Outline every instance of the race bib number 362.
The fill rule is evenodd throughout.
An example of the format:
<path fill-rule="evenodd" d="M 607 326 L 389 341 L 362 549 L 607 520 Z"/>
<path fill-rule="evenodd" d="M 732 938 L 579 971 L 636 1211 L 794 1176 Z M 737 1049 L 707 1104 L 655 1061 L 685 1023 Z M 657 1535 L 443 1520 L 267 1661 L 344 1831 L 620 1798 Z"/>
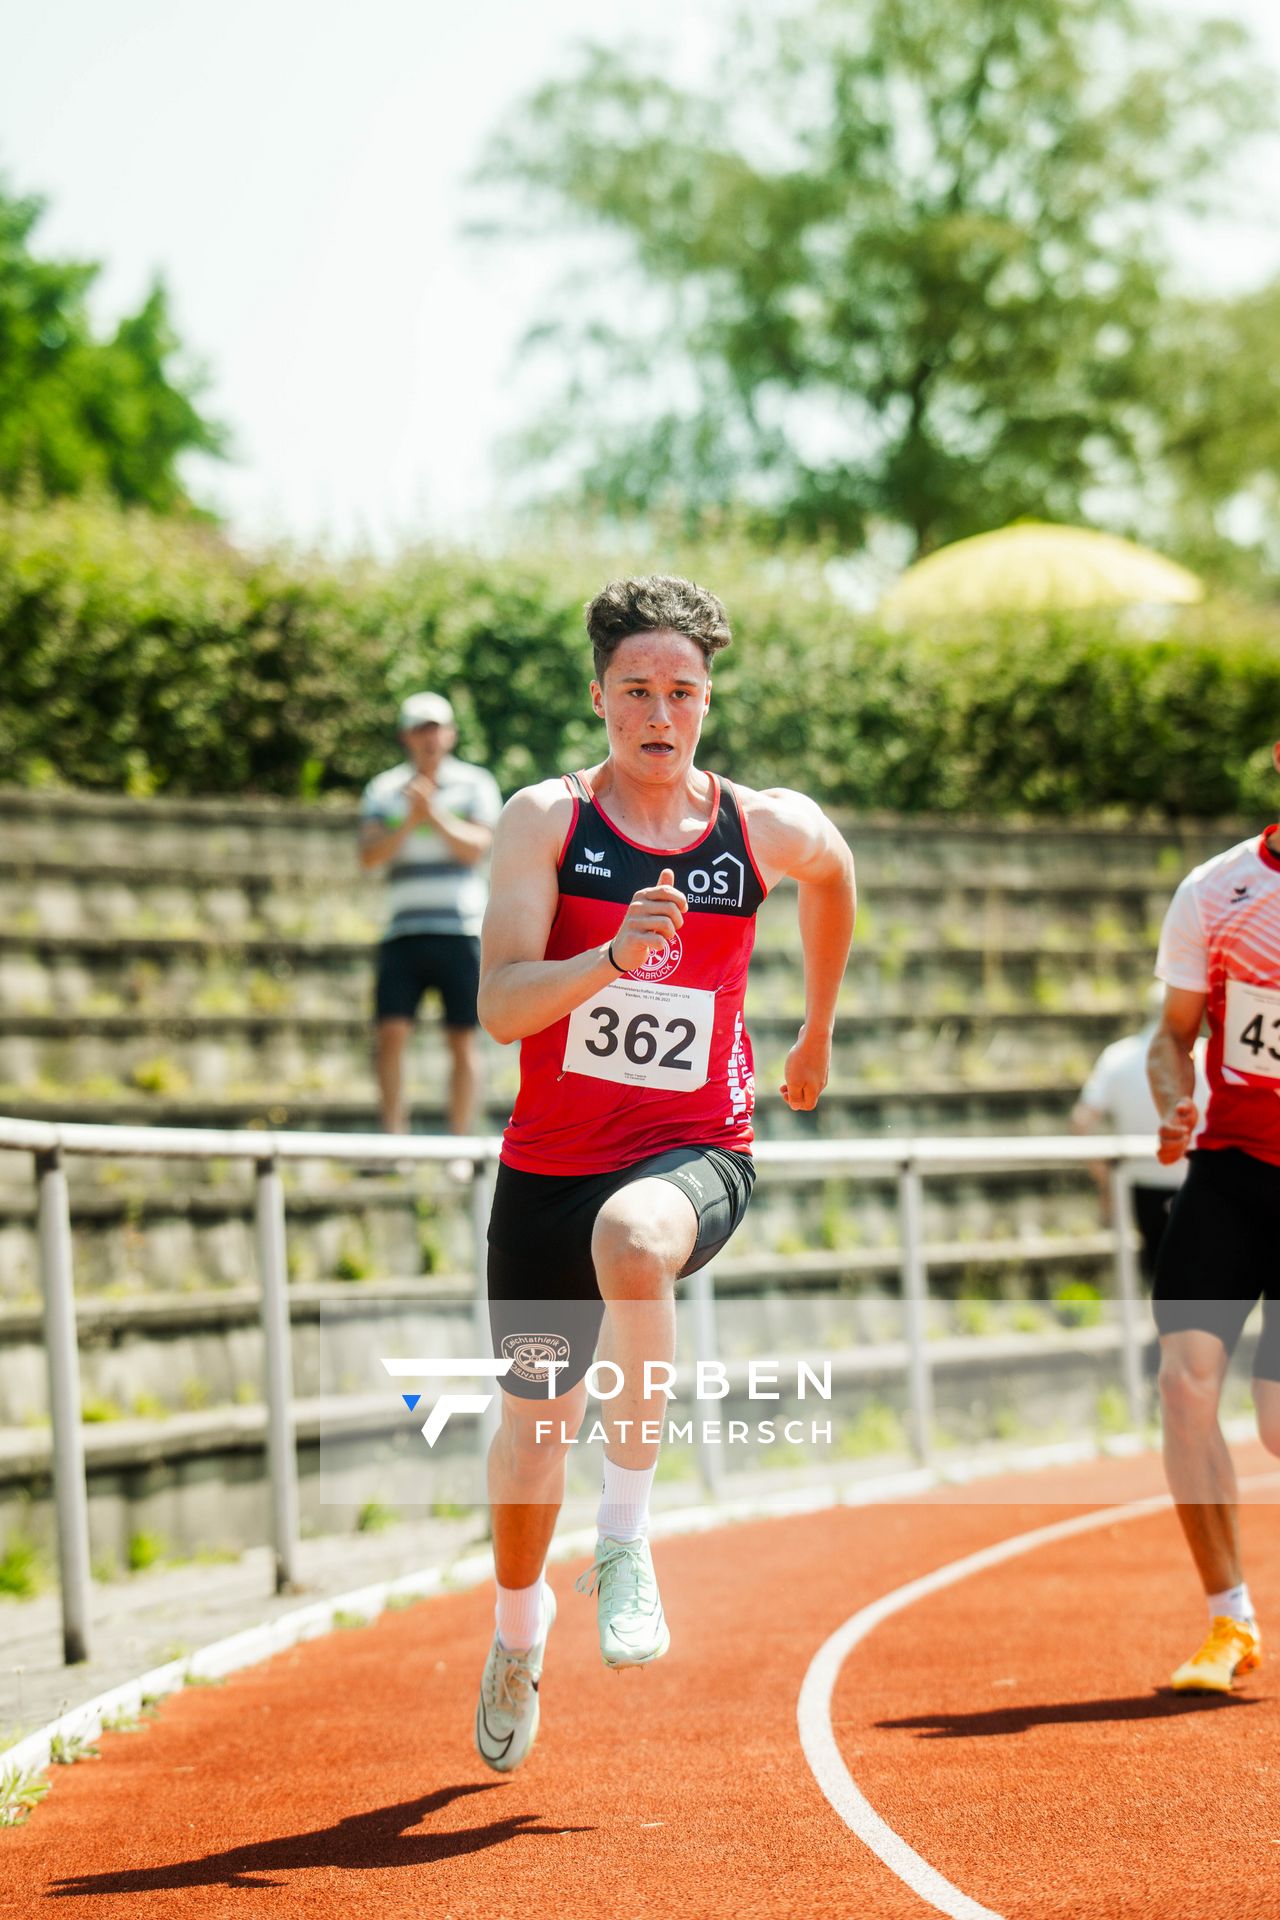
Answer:
<path fill-rule="evenodd" d="M 1224 1066 L 1251 1079 L 1262 1079 L 1276 1083 L 1280 1090 L 1280 989 L 1267 988 L 1231 979 L 1227 981 L 1224 1035 Z"/>
<path fill-rule="evenodd" d="M 625 1085 L 672 1091 L 693 1091 L 705 1084 L 714 1022 L 715 992 L 619 979 L 573 1011 L 569 1019 L 563 1070 Z"/>

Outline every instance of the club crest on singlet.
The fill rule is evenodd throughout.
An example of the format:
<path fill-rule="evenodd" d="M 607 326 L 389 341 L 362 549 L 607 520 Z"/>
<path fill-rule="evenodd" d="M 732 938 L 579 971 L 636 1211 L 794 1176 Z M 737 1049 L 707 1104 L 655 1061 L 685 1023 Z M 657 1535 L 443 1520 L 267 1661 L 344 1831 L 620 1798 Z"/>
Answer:
<path fill-rule="evenodd" d="M 663 948 L 655 949 L 641 966 L 630 970 L 628 977 L 644 982 L 655 983 L 668 979 L 676 972 L 683 957 L 683 945 L 677 933 L 669 944 L 664 944 Z"/>

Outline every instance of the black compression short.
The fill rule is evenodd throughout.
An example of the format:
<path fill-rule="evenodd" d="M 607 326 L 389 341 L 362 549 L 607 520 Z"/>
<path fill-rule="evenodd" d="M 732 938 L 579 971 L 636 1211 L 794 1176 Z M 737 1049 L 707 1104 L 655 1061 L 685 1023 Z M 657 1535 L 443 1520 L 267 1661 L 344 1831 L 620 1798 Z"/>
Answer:
<path fill-rule="evenodd" d="M 1177 1194 L 1158 1257 L 1153 1301 L 1158 1332 L 1207 1331 L 1219 1337 L 1229 1354 L 1235 1350 L 1246 1320 L 1261 1294 L 1264 1301 L 1264 1321 L 1253 1366 L 1254 1377 L 1280 1381 L 1280 1168 L 1235 1148 L 1193 1151 L 1186 1181 Z"/>
<path fill-rule="evenodd" d="M 660 1178 L 678 1187 L 693 1204 L 699 1226 L 685 1275 L 705 1266 L 724 1246 L 743 1219 L 756 1176 L 751 1156 L 706 1145 L 672 1149 L 619 1170 L 581 1176 L 556 1176 L 526 1173 L 500 1163 L 489 1227 L 488 1286 L 494 1354 L 516 1362 L 501 1383 L 506 1391 L 528 1399 L 546 1396 L 546 1373 L 539 1361 L 548 1357 L 565 1364 L 556 1381 L 560 1394 L 580 1382 L 592 1361 L 604 1311 L 590 1248 L 598 1211 L 614 1193 L 639 1179 Z"/>

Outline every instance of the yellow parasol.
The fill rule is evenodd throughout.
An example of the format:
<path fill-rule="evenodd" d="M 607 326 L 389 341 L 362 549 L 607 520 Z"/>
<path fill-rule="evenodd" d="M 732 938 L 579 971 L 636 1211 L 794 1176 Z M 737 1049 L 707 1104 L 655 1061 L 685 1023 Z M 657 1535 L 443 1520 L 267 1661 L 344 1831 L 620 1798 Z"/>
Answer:
<path fill-rule="evenodd" d="M 1113 535 L 1071 526 L 1026 522 L 950 544 L 909 568 L 882 599 L 880 613 L 894 624 L 959 615 L 1141 605 L 1192 604 L 1206 597 L 1202 582 L 1188 570 L 1139 545 Z"/>

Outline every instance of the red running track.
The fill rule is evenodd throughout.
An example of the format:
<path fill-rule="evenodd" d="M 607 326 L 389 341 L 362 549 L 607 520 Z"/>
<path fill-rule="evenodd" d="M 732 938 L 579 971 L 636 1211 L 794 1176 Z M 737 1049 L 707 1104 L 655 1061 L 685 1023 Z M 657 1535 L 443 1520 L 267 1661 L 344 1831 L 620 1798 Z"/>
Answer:
<path fill-rule="evenodd" d="M 796 1699 L 813 1654 L 848 1616 L 896 1586 L 990 1544 L 1081 1510 L 1158 1491 L 1156 1462 L 1107 1463 L 965 1495 L 757 1523 L 661 1542 L 655 1552 L 673 1637 L 672 1653 L 654 1669 L 611 1674 L 598 1661 L 592 1604 L 571 1590 L 576 1566 L 552 1569 L 562 1612 L 549 1645 L 539 1746 L 510 1779 L 491 1775 L 473 1753 L 470 1725 L 492 1618 L 488 1591 L 447 1595 L 295 1649 L 226 1681 L 174 1697 L 142 1732 L 104 1735 L 100 1760 L 53 1772 L 54 1790 L 25 1826 L 0 1832 L 0 1914 L 24 1916 L 308 1916 L 501 1920 L 506 1916 L 784 1920 L 916 1920 L 935 1912 L 844 1826 L 809 1772 L 796 1729 Z M 920 1600 L 873 1630 L 848 1657 L 831 1710 L 844 1761 L 875 1811 L 963 1894 L 1010 1920 L 1280 1920 L 1280 1710 L 1270 1663 L 1228 1700 L 1173 1696 L 1166 1675 L 1203 1634 L 1203 1606 L 1172 1512 L 1164 1511 L 1040 1548 Z M 1280 1511 L 1264 1504 L 1244 1511 L 1248 1575 L 1280 1630 Z M 1243 1472 L 1276 1466 L 1257 1449 L 1239 1450 Z"/>

